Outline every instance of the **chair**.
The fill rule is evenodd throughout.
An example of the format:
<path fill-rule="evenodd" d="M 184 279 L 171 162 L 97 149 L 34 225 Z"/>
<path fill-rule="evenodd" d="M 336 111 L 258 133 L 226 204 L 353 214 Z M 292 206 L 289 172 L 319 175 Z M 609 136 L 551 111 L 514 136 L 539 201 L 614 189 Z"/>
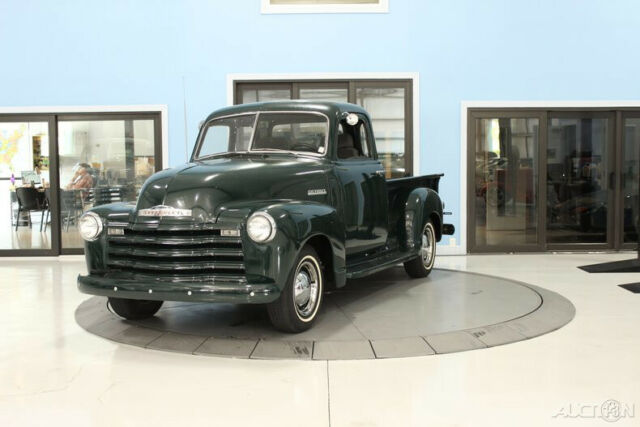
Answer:
<path fill-rule="evenodd" d="M 71 221 L 75 222 L 78 216 L 78 200 L 75 191 L 60 190 L 60 206 L 61 218 L 63 222 L 64 227 L 64 231 L 68 231 Z"/>
<path fill-rule="evenodd" d="M 38 192 L 35 188 L 29 187 L 20 187 L 16 189 L 16 196 L 18 200 L 18 209 L 16 221 L 16 226 L 15 230 L 17 231 L 20 223 L 20 215 L 23 211 L 28 213 L 28 224 L 30 228 L 32 224 L 31 217 L 31 212 L 38 211 L 44 216 L 44 207 Z M 41 218 L 41 230 L 42 228 L 42 216 Z"/>
<path fill-rule="evenodd" d="M 44 191 L 44 206 L 46 214 L 44 220 L 44 231 L 46 232 L 51 212 L 50 195 L 50 188 L 45 188 Z M 42 230 L 42 220 L 41 222 L 41 232 Z"/>

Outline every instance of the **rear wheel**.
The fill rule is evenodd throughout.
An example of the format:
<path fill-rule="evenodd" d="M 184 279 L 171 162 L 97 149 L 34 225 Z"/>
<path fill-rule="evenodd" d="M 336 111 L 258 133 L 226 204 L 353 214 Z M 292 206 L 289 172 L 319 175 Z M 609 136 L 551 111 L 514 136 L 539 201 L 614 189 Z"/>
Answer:
<path fill-rule="evenodd" d="M 141 320 L 154 316 L 163 304 L 163 301 L 140 300 L 117 298 L 108 298 L 108 304 L 115 313 L 124 318 L 130 320 Z"/>
<path fill-rule="evenodd" d="M 436 236 L 435 229 L 431 220 L 429 220 L 424 227 L 421 238 L 421 245 L 418 257 L 404 263 L 405 270 L 410 277 L 415 278 L 423 278 L 428 276 L 432 270 L 434 265 L 436 253 Z"/>
<path fill-rule="evenodd" d="M 287 282 L 278 300 L 267 305 L 268 314 L 274 327 L 284 332 L 295 333 L 305 331 L 312 326 L 321 305 L 324 288 L 324 276 L 322 272 L 320 259 L 314 249 L 310 246 L 305 246 L 301 251 Z"/>

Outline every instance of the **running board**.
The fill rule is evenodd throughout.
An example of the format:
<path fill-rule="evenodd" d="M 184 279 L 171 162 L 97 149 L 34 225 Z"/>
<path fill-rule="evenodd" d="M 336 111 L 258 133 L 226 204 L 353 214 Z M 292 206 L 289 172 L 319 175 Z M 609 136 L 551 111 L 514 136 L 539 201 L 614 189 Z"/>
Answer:
<path fill-rule="evenodd" d="M 408 261 L 417 257 L 419 253 L 408 253 L 390 252 L 370 259 L 347 268 L 346 277 L 349 279 L 362 277 L 384 270 L 397 264 Z"/>

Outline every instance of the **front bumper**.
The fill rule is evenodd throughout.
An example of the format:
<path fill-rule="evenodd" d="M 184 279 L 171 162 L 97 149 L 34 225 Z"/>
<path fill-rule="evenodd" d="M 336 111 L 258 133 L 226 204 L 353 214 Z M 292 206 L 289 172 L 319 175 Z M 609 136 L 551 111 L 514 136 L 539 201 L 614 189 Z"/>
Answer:
<path fill-rule="evenodd" d="M 167 301 L 204 302 L 245 303 L 252 303 L 259 304 L 272 302 L 280 296 L 280 289 L 274 284 L 256 284 L 218 281 L 210 282 L 177 282 L 125 279 L 94 275 L 79 275 L 77 280 L 78 288 L 83 293 L 94 295 L 120 298 Z"/>

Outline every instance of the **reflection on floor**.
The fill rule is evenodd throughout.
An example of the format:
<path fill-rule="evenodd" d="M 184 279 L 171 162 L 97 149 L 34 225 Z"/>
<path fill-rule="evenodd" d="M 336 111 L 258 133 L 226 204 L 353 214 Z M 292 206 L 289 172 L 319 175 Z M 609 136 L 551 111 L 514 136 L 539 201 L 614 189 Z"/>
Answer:
<path fill-rule="evenodd" d="M 6 249 L 10 250 L 29 249 L 51 249 L 51 230 L 50 225 L 45 232 L 39 230 L 40 225 L 39 220 L 34 222 L 31 229 L 27 226 L 20 226 L 16 232 L 15 228 L 0 230 L 0 250 Z M 63 229 L 61 233 L 62 248 L 81 248 L 85 246 L 75 226 L 69 226 L 68 230 Z"/>
<path fill-rule="evenodd" d="M 477 425 L 503 426 L 606 425 L 601 406 L 619 405 L 617 426 L 637 425 L 640 418 L 640 296 L 617 286 L 638 281 L 637 273 L 588 274 L 578 266 L 631 258 L 631 253 L 619 254 L 495 255 L 440 257 L 436 266 L 496 275 L 541 286 L 567 297 L 576 306 L 576 318 L 563 328 L 537 338 L 478 351 L 423 357 L 353 361 L 268 361 L 187 355 L 137 348 L 101 339 L 81 329 L 74 320 L 74 310 L 88 296 L 78 293 L 74 277 L 85 268 L 82 257 L 32 261 L 0 261 L 0 305 L 0 426 L 47 425 L 54 420 L 67 426 L 108 425 L 143 425 L 166 426 L 184 425 L 341 426 L 364 425 L 370 426 Z"/>
<path fill-rule="evenodd" d="M 51 218 L 43 217 L 42 212 L 33 212 L 30 214 L 31 226 L 29 226 L 27 213 L 23 214 L 17 231 L 15 225 L 11 220 L 7 211 L 7 216 L 0 215 L 0 250 L 51 249 L 52 240 L 51 235 Z M 84 246 L 82 238 L 79 235 L 75 224 L 71 221 L 68 225 L 63 223 L 61 233 L 62 248 L 81 248 Z M 47 223 L 45 228 L 45 219 Z"/>

